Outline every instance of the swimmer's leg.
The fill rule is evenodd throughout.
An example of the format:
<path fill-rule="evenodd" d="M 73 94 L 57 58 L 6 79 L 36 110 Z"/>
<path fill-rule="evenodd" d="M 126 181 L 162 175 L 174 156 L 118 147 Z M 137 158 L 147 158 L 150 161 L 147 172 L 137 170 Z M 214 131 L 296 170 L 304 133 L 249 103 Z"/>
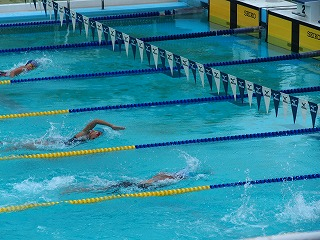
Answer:
<path fill-rule="evenodd" d="M 76 192 L 88 192 L 94 190 L 91 188 L 70 188 L 66 189 L 66 190 L 61 193 L 63 194 L 68 194 Z"/>
<path fill-rule="evenodd" d="M 100 188 L 95 187 L 89 188 L 70 188 L 64 191 L 62 194 L 67 194 L 77 192 L 102 192 L 110 190 L 114 190 L 115 192 L 120 188 L 126 188 L 132 186 L 137 186 L 137 184 L 129 181 L 122 181 L 124 182 L 117 183 L 103 187 L 98 187 Z"/>
<path fill-rule="evenodd" d="M 54 141 L 35 140 L 34 142 L 22 142 L 14 143 L 11 147 L 10 145 L 9 149 L 14 150 L 22 149 L 35 150 L 39 149 L 39 147 L 44 146 L 48 146 L 56 144 L 56 142 Z"/>
<path fill-rule="evenodd" d="M 125 188 L 133 186 L 136 186 L 137 184 L 133 182 L 128 181 L 124 181 L 119 183 L 118 183 L 112 186 L 113 187 L 120 187 Z"/>
<path fill-rule="evenodd" d="M 35 144 L 33 143 L 14 143 L 10 144 L 10 146 L 6 146 L 5 149 L 5 151 L 10 151 L 23 149 L 36 150 L 37 148 Z"/>
<path fill-rule="evenodd" d="M 36 150 L 37 148 L 35 144 L 33 143 L 25 143 L 24 145 L 23 143 L 23 148 L 25 148 L 31 150 Z"/>
<path fill-rule="evenodd" d="M 138 184 L 133 182 L 127 181 L 124 181 L 117 183 L 104 187 L 93 189 L 93 191 L 100 192 L 108 191 L 110 190 L 114 190 L 113 193 L 118 191 L 121 188 L 126 188 L 134 186 L 138 186 Z"/>

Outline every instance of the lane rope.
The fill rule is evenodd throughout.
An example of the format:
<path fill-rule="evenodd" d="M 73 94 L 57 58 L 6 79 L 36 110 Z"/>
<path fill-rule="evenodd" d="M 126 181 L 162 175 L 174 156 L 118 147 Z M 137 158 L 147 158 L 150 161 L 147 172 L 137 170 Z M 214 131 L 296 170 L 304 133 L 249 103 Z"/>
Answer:
<path fill-rule="evenodd" d="M 232 29 L 212 31 L 201 32 L 181 34 L 168 35 L 164 36 L 159 36 L 140 38 L 139 39 L 145 42 L 151 42 L 182 39 L 199 38 L 213 36 L 219 36 L 237 34 L 248 33 L 256 31 L 259 31 L 263 28 L 259 27 L 251 27 L 253 28 L 248 28 Z M 97 47 L 108 45 L 112 45 L 112 41 L 108 41 L 102 40 L 100 44 L 99 41 L 94 41 L 82 43 L 68 44 L 53 45 L 45 46 L 32 47 L 22 48 L 4 49 L 0 49 L 0 53 L 17 52 L 26 52 L 35 51 L 42 50 L 40 51 L 47 50 L 53 50 L 70 48 L 91 47 Z M 124 44 L 123 40 L 120 41 Z"/>
<path fill-rule="evenodd" d="M 319 133 L 320 128 L 303 128 L 305 129 L 300 129 L 280 131 L 268 132 L 248 134 L 237 135 L 218 137 L 206 138 L 186 140 L 155 143 L 146 144 L 142 144 L 127 146 L 122 146 L 106 148 L 92 149 L 87 150 L 67 151 L 63 152 L 43 153 L 34 154 L 14 155 L 0 157 L 0 160 L 30 159 L 55 158 L 70 157 L 75 156 L 95 154 L 102 153 L 125 150 L 129 150 L 138 149 L 158 147 L 171 146 L 191 144 L 209 143 L 214 142 L 229 141 L 250 139 L 267 138 L 284 136 L 288 136 Z"/>
<path fill-rule="evenodd" d="M 132 104 L 126 104 L 114 105 L 95 107 L 89 107 L 69 109 L 44 111 L 23 113 L 19 113 L 0 115 L 0 119 L 7 119 L 29 117 L 42 116 L 63 114 L 84 112 L 99 111 L 105 110 L 124 109 L 143 107 L 165 106 L 169 105 L 186 104 L 193 104 L 209 102 L 215 102 L 233 100 L 235 96 L 231 95 L 225 96 L 220 96 L 200 98 L 188 99 L 173 100 L 156 102 L 151 102 Z M 287 94 L 300 93 L 320 91 L 320 86 L 316 86 L 314 87 L 307 87 L 303 88 L 289 89 L 279 91 Z M 240 94 L 236 94 L 236 99 L 241 99 Z M 248 94 L 244 94 L 244 98 L 248 98 Z"/>
<path fill-rule="evenodd" d="M 166 11 L 162 12 L 157 11 L 155 12 L 134 13 L 132 14 L 123 14 L 106 16 L 92 17 L 91 19 L 95 20 L 96 21 L 102 21 L 115 20 L 131 18 L 141 18 L 158 16 L 163 15 L 171 15 L 174 13 L 166 9 Z M 58 20 L 57 21 L 53 20 L 46 20 L 44 21 L 33 21 L 29 22 L 13 23 L 8 23 L 0 24 L 0 28 L 25 27 L 28 26 L 51 25 L 60 25 L 62 21 Z M 66 23 L 66 20 L 63 20 L 63 23 Z"/>
<path fill-rule="evenodd" d="M 316 179 L 320 179 L 320 174 L 316 173 L 316 174 L 301 175 L 284 177 L 277 178 L 273 178 L 257 180 L 243 181 L 211 185 L 199 186 L 185 188 L 164 190 L 143 192 L 122 194 L 105 196 L 100 197 L 72 200 L 54 201 L 38 203 L 30 203 L 19 205 L 13 205 L 5 207 L 0 207 L 0 213 L 5 213 L 21 211 L 33 208 L 40 207 L 45 207 L 63 204 L 79 205 L 80 204 L 90 204 L 97 203 L 109 200 L 124 198 L 135 198 L 158 197 L 162 197 L 201 191 L 232 187 L 245 186 L 262 184 L 279 183 L 291 182 L 295 181 Z"/>
<path fill-rule="evenodd" d="M 59 80 L 63 80 L 79 78 L 83 78 L 104 77 L 108 76 L 129 75 L 160 73 L 170 71 L 170 67 L 157 67 L 159 68 L 154 68 L 131 70 L 124 70 L 108 72 L 89 73 L 68 75 L 45 77 L 25 79 L 14 79 L 10 80 L 10 79 L 0 81 L 0 85 L 12 84 L 23 83 L 35 82 L 40 81 Z M 298 54 L 284 55 L 280 56 L 268 57 L 252 59 L 241 60 L 237 60 L 224 62 L 212 63 L 207 63 L 203 65 L 207 67 L 230 65 L 247 64 L 251 63 L 266 62 L 275 61 L 290 60 L 306 58 L 320 56 L 320 50 L 318 51 L 309 52 Z M 173 67 L 174 71 L 178 69 L 177 67 Z"/>
<path fill-rule="evenodd" d="M 62 152 L 44 153 L 34 154 L 14 155 L 0 157 L 0 160 L 4 160 L 23 159 L 28 159 L 49 158 L 56 158 L 67 157 L 85 155 L 101 153 L 111 152 L 123 150 L 130 150 L 135 149 L 134 145 L 130 146 L 126 146 L 112 147 L 106 148 L 92 149 L 82 150 L 68 151 Z"/>

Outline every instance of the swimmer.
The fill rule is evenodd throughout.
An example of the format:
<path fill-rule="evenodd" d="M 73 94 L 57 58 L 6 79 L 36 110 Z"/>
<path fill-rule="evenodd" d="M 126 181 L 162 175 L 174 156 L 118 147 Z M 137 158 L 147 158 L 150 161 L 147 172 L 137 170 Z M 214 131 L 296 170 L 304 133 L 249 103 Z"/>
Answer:
<path fill-rule="evenodd" d="M 189 172 L 187 168 L 175 173 L 171 173 L 161 172 L 152 177 L 152 178 L 138 182 L 128 181 L 124 181 L 106 186 L 107 187 L 95 188 L 76 188 L 67 190 L 63 193 L 81 192 L 98 191 L 104 191 L 113 190 L 115 191 L 120 188 L 136 187 L 142 189 L 147 189 L 151 187 L 153 187 L 157 184 L 156 188 L 157 187 L 161 187 L 161 185 L 157 185 L 160 183 L 166 180 L 180 180 L 187 179 L 189 176 Z"/>
<path fill-rule="evenodd" d="M 99 119 L 95 119 L 88 124 L 86 126 L 82 131 L 78 133 L 73 137 L 64 143 L 67 145 L 73 145 L 71 144 L 86 142 L 86 141 L 95 139 L 99 137 L 103 134 L 103 130 L 102 129 L 96 130 L 94 130 L 97 124 L 107 126 L 113 129 L 114 130 L 124 130 L 125 128 L 126 127 L 116 126 L 114 125 L 105 121 Z"/>
<path fill-rule="evenodd" d="M 40 64 L 36 61 L 34 60 L 30 60 L 23 66 L 21 66 L 10 71 L 0 71 L 0 76 L 7 77 L 14 77 L 22 73 L 23 72 L 27 72 L 32 70 L 38 67 L 39 65 Z"/>
<path fill-rule="evenodd" d="M 184 169 L 180 171 L 175 173 L 169 173 L 161 172 L 149 179 L 142 181 L 137 184 L 137 187 L 142 188 L 147 188 L 151 186 L 160 181 L 169 180 L 167 179 L 176 180 L 180 180 L 185 179 L 189 177 L 189 172 L 188 174 L 187 170 Z"/>
<path fill-rule="evenodd" d="M 52 146 L 61 144 L 69 146 L 74 146 L 79 144 L 84 143 L 90 140 L 93 140 L 99 137 L 103 134 L 104 130 L 99 128 L 94 129 L 98 124 L 101 125 L 107 126 L 113 129 L 114 130 L 124 130 L 125 128 L 126 127 L 117 126 L 107 122 L 99 119 L 95 119 L 88 124 L 86 126 L 83 130 L 78 133 L 73 137 L 67 141 L 61 142 L 61 140 L 51 139 L 45 139 L 47 140 L 41 139 L 42 140 L 36 139 L 32 141 L 21 143 L 23 142 L 16 142 L 11 145 L 7 147 L 6 146 L 6 151 L 8 151 L 22 149 L 36 150 L 40 147 L 47 146 Z"/>

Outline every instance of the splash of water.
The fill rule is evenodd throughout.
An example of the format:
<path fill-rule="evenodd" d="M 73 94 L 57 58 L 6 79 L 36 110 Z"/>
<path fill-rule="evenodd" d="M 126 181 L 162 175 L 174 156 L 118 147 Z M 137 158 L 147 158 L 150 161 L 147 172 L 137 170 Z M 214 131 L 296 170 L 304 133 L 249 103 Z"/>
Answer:
<path fill-rule="evenodd" d="M 254 200 L 251 199 L 251 196 L 249 192 L 252 187 L 253 186 L 249 184 L 245 184 L 243 190 L 244 188 L 244 193 L 241 194 L 241 200 L 240 198 L 241 205 L 230 213 L 225 215 L 222 219 L 223 221 L 232 223 L 236 229 L 245 227 L 250 228 L 257 228 L 264 229 L 268 226 L 262 223 L 263 215 L 257 210 L 255 205 Z M 251 181 L 250 174 L 250 170 L 246 169 L 244 173 L 245 173 L 247 182 Z"/>
<path fill-rule="evenodd" d="M 13 189 L 21 193 L 34 194 L 38 194 L 44 191 L 50 191 L 65 187 L 69 185 L 75 181 L 75 177 L 73 176 L 60 176 L 56 177 L 51 178 L 53 179 L 48 179 L 38 182 L 33 179 L 35 178 L 29 178 L 19 183 L 17 183 L 13 184 Z"/>
<path fill-rule="evenodd" d="M 197 168 L 198 169 L 200 165 L 200 160 L 195 157 L 192 156 L 186 152 L 181 150 L 179 150 L 180 156 L 181 157 L 185 159 L 187 165 L 185 169 L 186 169 L 190 172 L 196 172 Z"/>
<path fill-rule="evenodd" d="M 50 66 L 51 64 L 52 66 L 53 61 L 51 59 L 44 56 L 44 57 L 39 58 L 35 59 L 38 63 L 39 61 L 39 67 L 44 68 L 46 68 Z"/>
<path fill-rule="evenodd" d="M 46 150 L 57 149 L 62 149 L 66 148 L 65 142 L 67 138 L 63 136 L 60 132 L 59 128 L 56 127 L 57 123 L 49 122 L 50 126 L 50 128 L 46 131 L 44 135 L 39 138 L 33 139 L 35 138 L 29 138 L 21 142 L 21 145 L 26 147 L 32 149 L 32 146 L 34 146 L 34 149 L 42 149 Z"/>
<path fill-rule="evenodd" d="M 281 222 L 290 222 L 294 224 L 296 224 L 300 222 L 317 221 L 320 219 L 320 201 L 306 201 L 302 193 L 301 192 L 299 193 L 292 196 L 294 196 L 290 201 L 285 204 L 285 206 L 280 206 L 279 208 L 283 210 L 280 213 L 276 214 L 277 219 Z"/>
<path fill-rule="evenodd" d="M 4 151 L 11 151 L 25 149 L 30 150 L 45 149 L 43 150 L 54 149 L 61 149 L 66 148 L 65 142 L 67 139 L 61 135 L 57 127 L 55 127 L 56 123 L 50 123 L 50 128 L 46 131 L 44 135 L 39 138 L 34 136 L 35 135 L 25 135 L 18 138 L 16 138 L 10 139 L 6 138 L 1 142 L 0 147 L 4 149 Z"/>
<path fill-rule="evenodd" d="M 119 131 L 115 131 L 107 127 L 102 127 L 103 130 L 106 134 L 107 132 L 108 138 L 109 139 L 114 139 L 120 136 L 121 134 L 121 132 Z"/>

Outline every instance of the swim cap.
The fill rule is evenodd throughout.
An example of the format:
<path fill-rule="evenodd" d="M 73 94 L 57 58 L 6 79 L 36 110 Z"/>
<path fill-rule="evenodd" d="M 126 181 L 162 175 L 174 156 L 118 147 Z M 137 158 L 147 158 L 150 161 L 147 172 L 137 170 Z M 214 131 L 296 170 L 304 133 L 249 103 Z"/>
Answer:
<path fill-rule="evenodd" d="M 101 132 L 102 134 L 106 131 L 102 128 L 98 127 L 94 128 L 93 130 Z"/>
<path fill-rule="evenodd" d="M 26 63 L 27 64 L 25 65 L 32 64 L 35 68 L 39 66 L 39 63 L 35 60 L 30 60 Z"/>

